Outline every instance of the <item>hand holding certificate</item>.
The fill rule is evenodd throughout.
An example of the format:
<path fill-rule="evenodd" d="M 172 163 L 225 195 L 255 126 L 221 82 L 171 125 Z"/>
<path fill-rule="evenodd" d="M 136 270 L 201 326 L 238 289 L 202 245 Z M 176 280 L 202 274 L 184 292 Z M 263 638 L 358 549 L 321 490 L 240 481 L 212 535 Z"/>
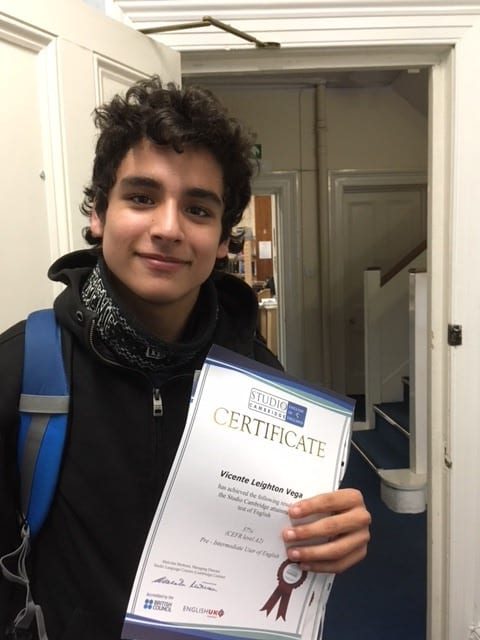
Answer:
<path fill-rule="evenodd" d="M 330 574 L 309 573 L 287 558 L 281 531 L 291 524 L 286 511 L 292 502 L 337 488 L 344 471 L 349 447 L 353 401 L 299 383 L 278 372 L 214 346 L 208 356 L 197 383 L 183 437 L 144 549 L 128 606 L 122 637 L 144 640 L 168 636 L 175 638 L 195 636 L 262 639 L 276 637 L 314 639 L 321 627 L 325 605 L 333 578 Z"/>

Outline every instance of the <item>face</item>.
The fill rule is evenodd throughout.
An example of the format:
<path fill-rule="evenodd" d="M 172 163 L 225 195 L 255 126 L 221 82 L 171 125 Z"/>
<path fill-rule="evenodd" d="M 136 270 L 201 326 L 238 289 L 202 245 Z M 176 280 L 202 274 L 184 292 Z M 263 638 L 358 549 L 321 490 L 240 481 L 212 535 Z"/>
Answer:
<path fill-rule="evenodd" d="M 119 294 L 130 309 L 142 320 L 149 319 L 160 312 L 178 320 L 179 325 L 184 324 L 197 299 L 200 287 L 212 272 L 216 259 L 227 256 L 228 240 L 220 242 L 223 207 L 223 178 L 221 168 L 211 153 L 204 149 L 186 148 L 183 153 L 177 153 L 172 148 L 156 146 L 147 141 L 143 141 L 128 152 L 118 168 L 116 181 L 110 193 L 106 215 L 101 218 L 94 212 L 91 219 L 91 230 L 94 236 L 102 238 L 103 255 Z"/>

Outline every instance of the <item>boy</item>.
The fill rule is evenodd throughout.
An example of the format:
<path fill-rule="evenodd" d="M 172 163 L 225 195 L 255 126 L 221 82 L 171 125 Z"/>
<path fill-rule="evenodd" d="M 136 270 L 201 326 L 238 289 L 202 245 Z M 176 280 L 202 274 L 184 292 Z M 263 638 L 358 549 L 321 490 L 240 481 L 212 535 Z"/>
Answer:
<path fill-rule="evenodd" d="M 118 640 L 131 587 L 147 533 L 176 452 L 186 418 L 193 373 L 200 368 L 212 342 L 272 366 L 281 366 L 256 335 L 256 299 L 251 289 L 235 277 L 215 272 L 215 264 L 227 257 L 229 232 L 238 223 L 251 195 L 251 139 L 208 92 L 198 89 L 179 90 L 154 78 L 136 83 L 127 93 L 95 111 L 99 132 L 91 184 L 86 189 L 82 210 L 90 219 L 85 237 L 94 249 L 74 252 L 57 260 L 48 272 L 50 278 L 68 285 L 55 301 L 55 313 L 62 328 L 71 393 L 68 436 L 57 491 L 45 525 L 32 545 L 30 574 L 33 596 L 43 610 L 49 640 Z M 330 517 L 283 531 L 284 540 L 308 545 L 289 548 L 288 556 L 310 571 L 340 572 L 365 557 L 370 518 L 359 491 L 344 490 L 302 501 L 289 509 L 292 516 L 332 513 Z M 18 545 L 17 484 L 15 445 L 23 357 L 24 323 L 19 323 L 0 336 L 0 366 L 6 380 L 0 391 L 0 506 L 1 512 L 0 557 Z M 0 637 L 13 637 L 10 624 L 20 607 L 21 590 L 0 579 Z M 332 540 L 324 545 L 308 544 L 309 539 L 327 535 Z M 185 500 L 196 499 L 194 485 Z"/>

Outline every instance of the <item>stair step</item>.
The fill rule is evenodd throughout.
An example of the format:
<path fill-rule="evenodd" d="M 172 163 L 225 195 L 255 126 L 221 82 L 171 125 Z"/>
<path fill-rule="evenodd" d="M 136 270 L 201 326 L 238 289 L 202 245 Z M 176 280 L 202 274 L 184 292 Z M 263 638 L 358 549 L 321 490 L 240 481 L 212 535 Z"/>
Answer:
<path fill-rule="evenodd" d="M 375 469 L 390 469 L 407 468 L 409 465 L 409 441 L 393 434 L 389 437 L 377 429 L 372 429 L 363 431 L 355 431 L 352 436 L 352 442 L 359 451 Z"/>
<path fill-rule="evenodd" d="M 426 474 L 418 474 L 414 473 L 409 469 L 394 469 L 388 470 L 382 469 L 379 470 L 381 494 L 382 499 L 389 508 L 398 513 L 407 513 L 411 514 L 420 513 L 425 510 L 427 498 L 426 492 L 427 486 L 427 479 Z"/>
<path fill-rule="evenodd" d="M 400 489 L 405 491 L 409 490 L 413 491 L 426 488 L 427 478 L 426 474 L 417 474 L 406 468 L 402 468 L 400 469 L 380 470 L 379 474 L 382 481 L 393 488 Z"/>

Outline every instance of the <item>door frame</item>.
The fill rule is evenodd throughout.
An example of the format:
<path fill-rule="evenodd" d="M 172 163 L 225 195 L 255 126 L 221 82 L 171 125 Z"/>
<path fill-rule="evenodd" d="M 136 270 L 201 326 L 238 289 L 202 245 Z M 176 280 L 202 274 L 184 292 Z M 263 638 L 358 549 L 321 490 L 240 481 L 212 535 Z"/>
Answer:
<path fill-rule="evenodd" d="M 385 171 L 329 170 L 328 175 L 328 232 L 321 233 L 320 242 L 320 251 L 328 256 L 329 269 L 322 272 L 322 287 L 328 294 L 323 308 L 324 320 L 322 324 L 324 331 L 323 342 L 331 345 L 330 353 L 324 356 L 331 359 L 324 362 L 324 370 L 331 371 L 331 383 L 334 389 L 340 392 L 345 392 L 346 383 L 345 360 L 345 280 L 345 261 L 341 258 L 344 254 L 344 231 L 345 225 L 344 196 L 351 191 L 366 191 L 370 189 L 387 188 L 396 189 L 402 186 L 427 185 L 427 173 L 419 171 L 403 171 L 399 172 Z"/>
<path fill-rule="evenodd" d="M 303 306 L 303 295 L 301 265 L 301 220 L 299 214 L 301 210 L 298 171 L 286 171 L 284 172 L 267 172 L 259 174 L 254 180 L 252 188 L 253 195 L 275 195 L 276 205 L 277 256 L 278 282 L 275 283 L 277 295 L 278 313 L 278 339 L 280 360 L 291 375 L 301 376 L 303 364 L 302 354 L 298 346 L 303 343 L 303 334 L 301 310 Z"/>
<path fill-rule="evenodd" d="M 480 58 L 480 3 L 469 0 L 460 4 L 438 0 L 425 3 L 417 0 L 365 2 L 334 0 L 311 8 L 311 14 L 324 19 L 316 32 L 311 32 L 305 47 L 287 47 L 277 50 L 214 52 L 182 54 L 183 72 L 200 82 L 202 74 L 242 75 L 275 72 L 298 74 L 305 71 L 339 70 L 429 68 L 429 102 L 428 235 L 429 241 L 428 270 L 431 275 L 428 310 L 428 423 L 429 445 L 428 542 L 428 591 L 427 634 L 428 640 L 455 640 L 468 637 L 472 628 L 479 623 L 480 599 L 480 553 L 478 547 L 478 532 L 480 528 L 480 481 L 478 471 L 478 457 L 480 450 L 480 430 L 471 428 L 480 412 L 480 393 L 465 381 L 480 381 L 479 339 L 480 313 L 480 280 L 474 277 L 480 269 L 480 228 L 476 203 L 480 202 L 480 183 L 477 174 L 480 121 L 480 76 L 478 65 Z M 461 324 L 468 348 L 448 346 L 447 329 L 450 323 Z"/>

